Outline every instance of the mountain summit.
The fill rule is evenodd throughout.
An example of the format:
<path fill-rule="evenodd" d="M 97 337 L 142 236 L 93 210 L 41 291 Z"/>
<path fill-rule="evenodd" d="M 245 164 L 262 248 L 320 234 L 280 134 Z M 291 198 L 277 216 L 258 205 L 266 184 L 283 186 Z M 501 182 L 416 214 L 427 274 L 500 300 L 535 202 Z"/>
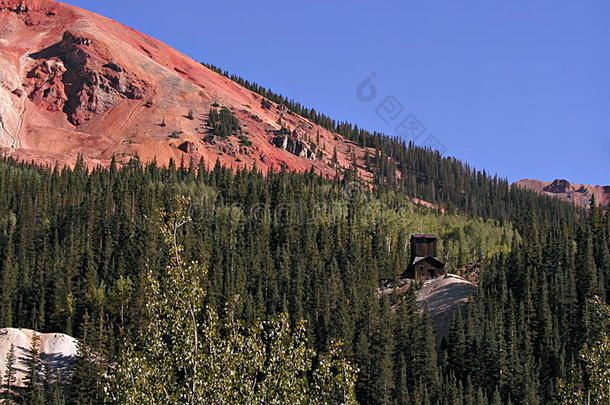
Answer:
<path fill-rule="evenodd" d="M 218 160 L 224 165 L 235 168 L 256 166 L 263 171 L 284 167 L 296 171 L 313 170 L 320 174 L 333 176 L 338 169 L 364 157 L 365 149 L 287 110 L 160 42 L 112 20 L 78 8 L 49 0 L 0 0 L 0 149 L 19 159 L 51 164 L 73 164 L 80 154 L 89 165 L 107 165 L 113 157 L 124 162 L 135 156 L 145 161 L 156 161 L 164 165 L 172 158 L 177 161 L 198 161 L 202 156 L 209 165 Z"/>
<path fill-rule="evenodd" d="M 525 179 L 514 183 L 520 187 L 530 189 L 540 193 L 560 198 L 584 207 L 588 207 L 593 196 L 598 203 L 605 207 L 610 206 L 610 186 L 589 185 L 581 184 L 574 184 L 564 179 L 557 179 L 551 182 L 546 182 L 538 180 Z"/>

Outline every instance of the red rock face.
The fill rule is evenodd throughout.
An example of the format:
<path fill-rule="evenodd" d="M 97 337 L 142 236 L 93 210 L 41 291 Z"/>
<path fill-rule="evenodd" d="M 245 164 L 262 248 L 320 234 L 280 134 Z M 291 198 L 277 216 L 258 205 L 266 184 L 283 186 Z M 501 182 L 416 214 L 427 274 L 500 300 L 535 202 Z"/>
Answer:
<path fill-rule="evenodd" d="M 41 0 L 29 0 L 31 1 L 23 0 L 2 0 L 0 3 L 0 10 L 7 9 L 16 13 L 38 10 L 42 9 L 45 1 Z"/>
<path fill-rule="evenodd" d="M 193 143 L 189 141 L 186 141 L 177 147 L 182 151 L 190 154 L 197 152 L 197 147 Z"/>
<path fill-rule="evenodd" d="M 566 180 L 561 179 L 557 179 L 547 186 L 545 186 L 542 190 L 548 193 L 567 193 L 572 192 L 575 190 L 573 186 Z"/>
<path fill-rule="evenodd" d="M 65 90 L 63 79 L 66 69 L 62 61 L 58 59 L 54 60 L 46 60 L 34 65 L 28 73 L 23 87 L 28 91 L 30 100 L 37 106 L 51 112 L 62 112 L 68 99 Z"/>
<path fill-rule="evenodd" d="M 589 207 L 591 199 L 594 196 L 597 203 L 605 207 L 610 206 L 610 186 L 598 186 L 578 184 L 572 184 L 566 180 L 558 179 L 551 182 L 545 182 L 537 180 L 521 180 L 514 184 L 517 186 L 530 189 L 540 193 L 558 197 L 584 207 Z"/>
<path fill-rule="evenodd" d="M 256 166 L 264 172 L 282 167 L 297 171 L 314 170 L 322 175 L 334 176 L 338 168 L 351 166 L 353 153 L 362 162 L 366 150 L 327 130 L 244 88 L 158 41 L 101 16 L 50 0 L 0 0 L 0 110 L 0 148 L 15 157 L 45 164 L 73 164 L 81 154 L 89 165 L 108 164 L 114 155 L 121 162 L 136 156 L 145 161 L 154 160 L 165 165 L 170 159 L 190 161 L 204 158 L 209 167 L 219 160 L 221 164 L 234 168 Z M 229 109 L 239 121 L 241 133 L 224 138 L 210 137 L 207 119 L 212 104 Z M 285 142 L 273 141 L 278 133 L 289 134 Z M 361 165 L 360 174 L 365 178 L 371 177 Z M 336 148 L 338 163 L 332 158 Z"/>
<path fill-rule="evenodd" d="M 141 100 L 146 96 L 147 82 L 138 79 L 105 56 L 109 53 L 92 38 L 67 31 L 60 42 L 29 56 L 36 60 L 42 60 L 27 76 L 37 78 L 38 84 L 30 94 L 30 98 L 40 107 L 46 107 L 50 111 L 59 111 L 56 107 L 60 105 L 69 122 L 77 126 L 88 120 L 94 119 L 117 105 L 122 99 Z M 40 89 L 48 87 L 41 93 Z"/>

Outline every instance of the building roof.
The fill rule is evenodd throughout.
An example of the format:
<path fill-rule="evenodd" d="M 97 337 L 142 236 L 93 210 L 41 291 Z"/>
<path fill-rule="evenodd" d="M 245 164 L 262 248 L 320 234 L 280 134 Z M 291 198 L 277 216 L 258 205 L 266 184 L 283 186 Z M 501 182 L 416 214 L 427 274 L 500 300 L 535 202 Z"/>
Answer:
<path fill-rule="evenodd" d="M 414 238 L 418 238 L 433 239 L 437 239 L 437 237 L 436 235 L 428 234 L 412 234 L 411 237 Z"/>
<path fill-rule="evenodd" d="M 437 263 L 434 263 L 440 266 L 444 266 L 444 263 L 443 263 L 437 258 L 433 256 L 416 256 L 413 261 L 412 265 L 414 265 L 420 262 L 425 260 L 430 259 L 435 262 Z"/>

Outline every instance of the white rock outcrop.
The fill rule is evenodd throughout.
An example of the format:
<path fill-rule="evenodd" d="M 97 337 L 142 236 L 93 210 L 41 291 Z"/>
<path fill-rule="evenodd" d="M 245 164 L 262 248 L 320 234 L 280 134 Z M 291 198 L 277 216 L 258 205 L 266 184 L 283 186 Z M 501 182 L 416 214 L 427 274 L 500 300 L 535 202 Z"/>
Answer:
<path fill-rule="evenodd" d="M 476 290 L 476 286 L 468 280 L 453 274 L 448 274 L 425 282 L 423 286 L 416 294 L 418 303 L 420 308 L 428 310 L 432 320 L 434 328 L 439 339 L 447 335 L 454 311 L 458 309 L 461 304 L 466 302 L 471 299 Z"/>
<path fill-rule="evenodd" d="M 41 359 L 52 375 L 60 375 L 65 376 L 72 371 L 74 359 L 77 354 L 77 340 L 68 335 L 59 333 L 41 333 L 27 329 L 4 328 L 6 329 L 0 329 L 0 376 L 4 377 L 7 368 L 6 361 L 7 355 L 12 345 L 14 346 L 16 361 L 15 367 L 17 370 L 16 379 L 17 377 L 16 385 L 21 387 L 24 379 L 34 334 L 38 335 L 40 338 L 39 350 L 41 354 Z"/>

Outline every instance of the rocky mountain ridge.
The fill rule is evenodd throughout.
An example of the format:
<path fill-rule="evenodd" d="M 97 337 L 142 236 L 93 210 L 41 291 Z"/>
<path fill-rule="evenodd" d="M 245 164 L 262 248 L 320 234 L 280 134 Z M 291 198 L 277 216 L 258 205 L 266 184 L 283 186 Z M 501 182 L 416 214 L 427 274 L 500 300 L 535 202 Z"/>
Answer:
<path fill-rule="evenodd" d="M 23 160 L 44 164 L 73 164 L 80 154 L 89 166 L 107 165 L 114 156 L 120 164 L 136 156 L 143 160 L 167 164 L 170 159 L 187 163 L 204 159 L 210 167 L 217 161 L 229 168 L 256 167 L 263 171 L 285 169 L 302 172 L 312 170 L 324 176 L 332 176 L 358 160 L 361 178 L 371 178 L 363 163 L 366 149 L 328 130 L 245 88 L 162 43 L 112 20 L 78 8 L 50 0 L 0 0 L 0 147 L 2 152 Z M 223 137 L 211 137 L 208 119 L 211 110 L 228 109 L 240 124 L 239 132 Z"/>
<path fill-rule="evenodd" d="M 595 197 L 596 202 L 604 207 L 610 206 L 610 186 L 606 186 L 579 184 L 573 184 L 564 179 L 557 179 L 551 182 L 546 182 L 538 180 L 524 179 L 515 183 L 516 186 L 533 190 L 540 193 L 560 198 L 574 203 L 583 207 L 589 207 L 591 198 Z"/>

